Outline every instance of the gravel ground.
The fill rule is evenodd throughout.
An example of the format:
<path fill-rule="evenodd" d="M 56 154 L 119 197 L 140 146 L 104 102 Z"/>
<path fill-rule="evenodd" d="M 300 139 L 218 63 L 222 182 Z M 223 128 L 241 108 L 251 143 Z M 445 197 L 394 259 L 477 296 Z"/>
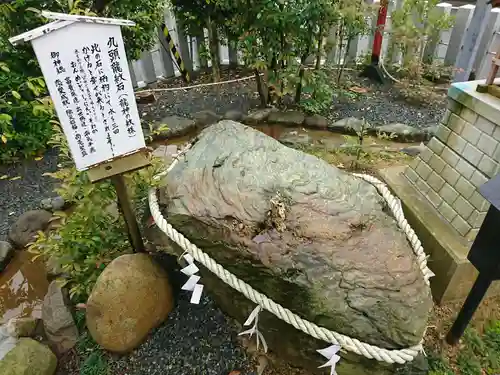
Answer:
<path fill-rule="evenodd" d="M 180 296 L 175 309 L 169 316 L 165 324 L 155 330 L 144 344 L 127 356 L 114 361 L 111 365 L 112 373 L 118 375 L 227 375 L 232 371 L 240 371 L 240 375 L 255 375 L 250 370 L 252 366 L 245 352 L 239 345 L 236 339 L 237 334 L 222 312 L 217 308 L 215 304 L 205 293 L 199 305 L 190 304 L 188 293 L 183 292 Z"/>
<path fill-rule="evenodd" d="M 5 176 L 9 178 L 0 180 L 0 202 L 2 202 L 0 209 L 0 240 L 6 239 L 10 226 L 21 214 L 31 209 L 39 208 L 40 201 L 44 198 L 57 195 L 52 191 L 58 181 L 50 177 L 43 176 L 44 173 L 56 171 L 57 167 L 58 159 L 56 150 L 49 150 L 40 161 L 28 160 L 12 165 L 0 165 L 0 177 Z M 22 178 L 12 181 L 8 180 L 18 176 Z"/>
<path fill-rule="evenodd" d="M 323 114 L 331 120 L 337 120 L 348 117 L 364 118 L 372 125 L 381 125 L 393 123 L 401 123 L 420 128 L 435 125 L 440 121 L 446 109 L 446 90 L 440 93 L 435 95 L 435 100 L 425 105 L 408 103 L 403 97 L 399 89 L 395 87 L 389 82 L 383 85 L 375 83 L 366 78 L 359 77 L 358 72 L 349 72 L 345 78 L 350 82 L 346 88 L 358 88 L 367 89 L 366 93 L 357 94 L 347 90 L 348 95 L 342 95 L 334 99 L 331 109 Z"/>
<path fill-rule="evenodd" d="M 247 80 L 236 83 L 204 87 L 185 90 L 162 92 L 155 92 L 157 99 L 154 103 L 139 106 L 139 110 L 143 119 L 147 121 L 151 121 L 160 120 L 166 116 L 175 115 L 188 117 L 193 113 L 204 110 L 209 110 L 221 115 L 230 110 L 238 110 L 244 113 L 250 109 L 258 106 L 259 102 L 254 80 Z M 223 68 L 221 81 L 229 80 L 251 76 L 251 72 L 240 69 L 230 71 L 226 68 Z M 158 89 L 170 87 L 181 87 L 187 85 L 179 78 L 178 78 L 154 85 L 152 88 Z M 211 73 L 201 73 L 190 85 L 211 82 Z"/>
<path fill-rule="evenodd" d="M 442 117 L 446 108 L 446 95 L 444 91 L 436 96 L 436 100 L 429 104 L 411 104 L 404 100 L 400 91 L 389 82 L 384 85 L 375 83 L 366 78 L 360 78 L 358 72 L 349 71 L 344 76 L 343 80 L 347 83 L 343 93 L 333 98 L 331 107 L 321 114 L 333 121 L 348 117 L 364 118 L 373 125 L 381 125 L 393 123 L 402 123 L 421 128 L 437 124 Z M 258 107 L 260 103 L 256 89 L 254 80 L 186 90 L 166 92 L 156 92 L 157 102 L 139 106 L 139 110 L 146 121 L 157 121 L 169 115 L 189 116 L 195 112 L 203 110 L 211 110 L 222 116 L 227 110 L 239 110 L 245 113 L 252 108 Z M 248 71 L 240 70 L 230 72 L 226 68 L 223 72 L 223 80 L 246 77 L 252 74 Z M 153 88 L 161 88 L 186 85 L 178 78 L 173 81 L 158 84 Z M 195 83 L 204 82 L 210 82 L 211 75 L 202 73 Z M 366 89 L 367 93 L 355 93 L 348 90 L 352 87 L 358 87 Z"/>

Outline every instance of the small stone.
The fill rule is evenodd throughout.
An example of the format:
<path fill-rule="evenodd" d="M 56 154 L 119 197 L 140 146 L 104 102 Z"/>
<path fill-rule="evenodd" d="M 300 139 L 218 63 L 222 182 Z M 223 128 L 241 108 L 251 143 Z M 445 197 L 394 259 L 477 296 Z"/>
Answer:
<path fill-rule="evenodd" d="M 137 347 L 146 337 L 151 329 L 162 323 L 167 317 L 173 307 L 173 300 L 171 287 L 166 273 L 146 254 L 130 254 L 118 257 L 109 264 L 98 278 L 87 302 L 86 317 L 87 326 L 91 335 L 95 341 L 106 349 L 114 352 L 125 353 Z"/>
<path fill-rule="evenodd" d="M 437 132 L 439 128 L 439 125 L 432 125 L 424 128 L 422 130 L 424 133 L 425 141 L 427 141 L 431 139 Z"/>
<path fill-rule="evenodd" d="M 137 104 L 146 104 L 153 103 L 156 101 L 156 97 L 154 93 L 155 92 L 148 91 L 144 92 L 136 93 L 135 96 Z"/>
<path fill-rule="evenodd" d="M 9 238 L 13 243 L 13 244 L 19 248 L 24 248 L 26 245 L 35 240 L 38 231 L 44 231 L 48 226 L 53 213 L 45 210 L 33 210 L 27 212 L 20 216 L 10 229 Z"/>
<path fill-rule="evenodd" d="M 368 130 L 371 127 L 369 123 L 363 120 L 354 117 L 350 117 L 339 120 L 334 123 L 327 126 L 328 130 L 333 132 L 348 133 L 350 134 L 358 132 L 362 129 Z"/>
<path fill-rule="evenodd" d="M 243 122 L 250 124 L 256 124 L 261 123 L 266 121 L 271 113 L 276 111 L 276 109 L 272 108 L 266 108 L 262 109 L 258 109 L 251 112 L 248 115 L 244 116 Z"/>
<path fill-rule="evenodd" d="M 153 150 L 152 155 L 154 157 L 162 158 L 165 156 L 166 152 L 166 145 L 160 145 L 155 149 Z"/>
<path fill-rule="evenodd" d="M 65 205 L 65 202 L 63 197 L 57 196 L 58 197 L 50 198 L 46 198 L 41 201 L 40 206 L 41 208 L 45 210 L 54 212 L 55 211 L 59 211 L 63 209 Z"/>
<path fill-rule="evenodd" d="M 51 210 L 52 206 L 51 202 L 51 198 L 44 198 L 46 199 L 42 199 L 42 201 L 40 203 L 40 208 L 44 209 L 45 210 Z"/>
<path fill-rule="evenodd" d="M 202 127 L 202 128 L 216 123 L 222 119 L 221 116 L 218 115 L 212 111 L 208 110 L 203 110 L 192 114 L 192 116 L 195 122 L 197 127 Z"/>
<path fill-rule="evenodd" d="M 10 243 L 6 241 L 0 241 L 0 272 L 3 272 L 4 270 L 7 266 L 12 258 L 14 254 L 14 249 Z"/>
<path fill-rule="evenodd" d="M 233 110 L 229 110 L 231 111 L 227 111 L 224 116 L 224 119 L 236 121 L 240 121 L 243 117 L 243 113 L 241 111 Z"/>
<path fill-rule="evenodd" d="M 287 111 L 285 112 L 281 111 L 277 111 L 271 113 L 268 118 L 268 122 L 279 124 L 293 126 L 299 126 L 303 124 L 305 120 L 305 117 L 303 113 L 298 111 Z"/>
<path fill-rule="evenodd" d="M 67 306 L 63 292 L 57 281 L 50 282 L 50 284 L 42 306 L 42 317 L 44 329 L 48 339 L 57 353 L 62 354 L 74 347 L 78 339 L 79 333 L 72 316 L 71 312 Z"/>
<path fill-rule="evenodd" d="M 417 142 L 426 140 L 427 134 L 424 130 L 413 127 L 405 124 L 399 123 L 394 123 L 392 124 L 384 125 L 376 128 L 377 134 L 384 134 L 392 139 L 390 140 L 405 142 Z"/>
<path fill-rule="evenodd" d="M 165 164 L 169 164 L 172 162 L 173 158 L 177 153 L 178 149 L 177 145 L 161 145 L 155 149 L 152 154 L 153 156 L 164 160 Z"/>
<path fill-rule="evenodd" d="M 55 196 L 57 197 L 52 198 L 51 205 L 52 203 L 52 210 L 54 211 L 58 211 L 62 210 L 65 206 L 65 202 L 64 198 L 60 196 Z"/>
<path fill-rule="evenodd" d="M 171 137 L 177 137 L 182 136 L 188 134 L 196 129 L 196 124 L 194 120 L 188 118 L 177 116 L 167 116 L 157 123 L 153 125 L 153 130 L 151 134 L 154 140 L 160 140 L 165 139 Z"/>
<path fill-rule="evenodd" d="M 311 137 L 307 134 L 302 133 L 300 134 L 296 132 L 290 132 L 288 133 L 284 133 L 278 138 L 279 142 L 289 147 L 299 149 L 303 148 L 311 144 Z"/>
<path fill-rule="evenodd" d="M 6 328 L 9 335 L 13 337 L 32 337 L 36 329 L 37 321 L 34 317 L 25 317 L 23 318 L 13 318 L 9 320 L 6 324 Z"/>
<path fill-rule="evenodd" d="M 57 358 L 48 347 L 30 338 L 21 338 L 16 342 L 15 347 L 6 354 L 0 361 L 0 374 L 5 375 L 52 375 L 55 373 L 57 365 Z"/>
<path fill-rule="evenodd" d="M 328 121 L 326 117 L 319 115 L 315 114 L 315 115 L 310 116 L 306 116 L 304 125 L 307 127 L 317 129 L 326 129 L 328 125 Z"/>
<path fill-rule="evenodd" d="M 409 146 L 401 149 L 400 152 L 404 153 L 411 156 L 418 156 L 424 149 L 425 151 L 425 146 L 422 142 L 420 145 L 413 146 Z"/>

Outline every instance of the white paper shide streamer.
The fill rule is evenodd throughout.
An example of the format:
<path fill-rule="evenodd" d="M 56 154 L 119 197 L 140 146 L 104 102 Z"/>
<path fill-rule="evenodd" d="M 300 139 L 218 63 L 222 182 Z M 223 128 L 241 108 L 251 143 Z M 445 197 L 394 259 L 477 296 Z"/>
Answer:
<path fill-rule="evenodd" d="M 338 345 L 332 345 L 324 349 L 317 350 L 320 354 L 328 360 L 324 365 L 319 366 L 319 368 L 330 367 L 330 375 L 337 375 L 337 373 L 335 369 L 337 362 L 342 358 L 337 354 L 340 350 L 342 348 Z"/>
<path fill-rule="evenodd" d="M 243 325 L 246 326 L 250 326 L 253 322 L 253 326 L 251 328 L 240 333 L 237 335 L 244 335 L 248 334 L 251 338 L 255 333 L 256 337 L 256 345 L 258 350 L 261 342 L 262 342 L 263 350 L 266 354 L 268 349 L 267 343 L 263 335 L 258 328 L 258 320 L 259 314 L 262 309 L 260 305 L 257 306 L 251 313 L 248 318 Z"/>
<path fill-rule="evenodd" d="M 201 277 L 195 274 L 200 270 L 194 263 L 194 258 L 189 254 L 187 253 L 181 256 L 186 260 L 188 265 L 181 270 L 181 272 L 190 277 L 187 281 L 182 287 L 181 289 L 187 291 L 191 291 L 192 293 L 190 302 L 193 304 L 199 304 L 201 297 L 203 289 L 203 285 L 198 283 Z"/>

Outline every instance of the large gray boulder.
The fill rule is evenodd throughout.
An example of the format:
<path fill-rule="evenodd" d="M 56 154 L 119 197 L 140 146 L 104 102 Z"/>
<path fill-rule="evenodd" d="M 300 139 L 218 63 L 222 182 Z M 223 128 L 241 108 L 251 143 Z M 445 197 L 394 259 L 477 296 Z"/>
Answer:
<path fill-rule="evenodd" d="M 431 296 L 407 240 L 385 208 L 384 201 L 373 186 L 312 156 L 290 148 L 254 129 L 232 121 L 222 121 L 202 131 L 194 146 L 168 175 L 166 187 L 159 192 L 164 214 L 172 225 L 231 272 L 278 303 L 306 319 L 319 325 L 388 349 L 402 348 L 417 344 L 422 339 L 431 305 Z M 329 345 L 300 332 L 265 311 L 259 318 L 259 326 L 271 349 L 293 364 L 314 370 L 326 361 L 314 351 Z M 243 322 L 256 305 L 202 268 L 202 280 L 223 310 Z M 396 366 L 385 365 L 344 352 L 338 368 L 339 375 L 388 374 L 396 371 Z M 166 251 L 182 252 L 161 233 L 150 228 L 149 236 L 156 245 Z"/>

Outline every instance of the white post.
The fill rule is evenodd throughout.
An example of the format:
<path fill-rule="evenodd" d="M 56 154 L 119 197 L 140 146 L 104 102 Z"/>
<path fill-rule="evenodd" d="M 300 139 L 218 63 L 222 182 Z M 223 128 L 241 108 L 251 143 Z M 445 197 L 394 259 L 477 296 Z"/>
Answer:
<path fill-rule="evenodd" d="M 224 64 L 225 65 L 229 64 L 230 59 L 229 58 L 229 54 L 228 45 L 223 45 L 220 41 L 219 43 L 219 48 L 220 64 Z"/>
<path fill-rule="evenodd" d="M 479 72 L 485 59 L 488 60 L 488 67 L 491 67 L 491 58 L 496 51 L 495 50 L 491 56 L 489 53 L 489 47 L 491 43 L 496 31 L 500 28 L 500 8 L 495 8 L 491 10 L 489 21 L 485 29 L 478 48 L 474 65 L 474 70 L 476 73 L 476 79 L 485 78 L 489 70 L 485 74 L 480 76 Z"/>
<path fill-rule="evenodd" d="M 432 36 L 427 45 L 425 51 L 425 61 L 438 61 L 443 62 L 445 58 L 448 45 L 450 40 L 451 34 L 452 29 L 447 29 L 441 31 L 435 35 Z M 452 5 L 448 3 L 440 3 L 431 11 L 439 17 L 445 15 L 450 17 Z"/>
<path fill-rule="evenodd" d="M 370 29 L 367 34 L 362 34 L 355 37 L 352 39 L 348 53 L 348 62 L 356 62 L 357 59 L 364 56 L 369 50 L 369 36 L 371 32 L 372 17 L 365 17 L 365 24 L 370 25 Z M 365 0 L 365 4 L 373 4 L 373 0 Z"/>
<path fill-rule="evenodd" d="M 460 44 L 464 33 L 467 28 L 472 17 L 472 12 L 475 7 L 476 6 L 469 4 L 459 7 L 455 14 L 455 23 L 451 33 L 447 51 L 445 57 L 445 65 L 454 65 L 456 61 L 458 53 L 460 49 Z"/>
<path fill-rule="evenodd" d="M 476 74 L 476 79 L 486 79 L 492 67 L 492 59 L 496 54 L 496 53 L 500 48 L 500 34 L 499 30 L 495 30 L 493 34 L 490 39 L 488 46 L 487 52 L 483 58 L 479 69 Z"/>
<path fill-rule="evenodd" d="M 141 57 L 140 61 L 143 69 L 144 75 L 144 79 L 147 84 L 151 83 L 156 82 L 157 79 L 153 60 L 152 55 L 149 51 L 145 51 L 141 53 Z"/>
<path fill-rule="evenodd" d="M 235 42 L 233 41 L 228 41 L 228 50 L 229 64 L 232 66 L 237 66 L 238 64 L 238 60 L 237 49 L 233 46 L 230 45 L 231 42 Z"/>
<path fill-rule="evenodd" d="M 335 65 L 337 62 L 337 49 L 338 41 L 336 35 L 337 28 L 335 27 L 331 27 L 328 33 L 327 40 L 327 44 L 330 49 L 330 50 L 327 55 L 326 59 L 326 63 L 328 64 Z"/>
<path fill-rule="evenodd" d="M 383 36 L 381 54 L 381 58 L 388 59 L 392 62 L 395 57 L 396 53 L 393 54 L 393 56 L 387 56 L 388 52 L 389 52 L 390 48 L 389 48 L 393 40 L 391 37 L 392 27 L 392 13 L 402 5 L 402 1 L 398 0 L 389 2 L 387 12 L 386 25 L 384 29 Z"/>
<path fill-rule="evenodd" d="M 454 82 L 458 82 L 467 81 L 471 72 L 479 44 L 485 29 L 488 23 L 488 19 L 491 11 L 491 6 L 487 4 L 489 0 L 478 0 L 475 10 L 470 23 L 462 40 L 460 49 L 455 66 Z"/>
<path fill-rule="evenodd" d="M 134 88 L 137 87 L 137 79 L 135 74 L 134 67 L 132 61 L 128 61 L 129 70 L 131 79 L 132 85 Z"/>

